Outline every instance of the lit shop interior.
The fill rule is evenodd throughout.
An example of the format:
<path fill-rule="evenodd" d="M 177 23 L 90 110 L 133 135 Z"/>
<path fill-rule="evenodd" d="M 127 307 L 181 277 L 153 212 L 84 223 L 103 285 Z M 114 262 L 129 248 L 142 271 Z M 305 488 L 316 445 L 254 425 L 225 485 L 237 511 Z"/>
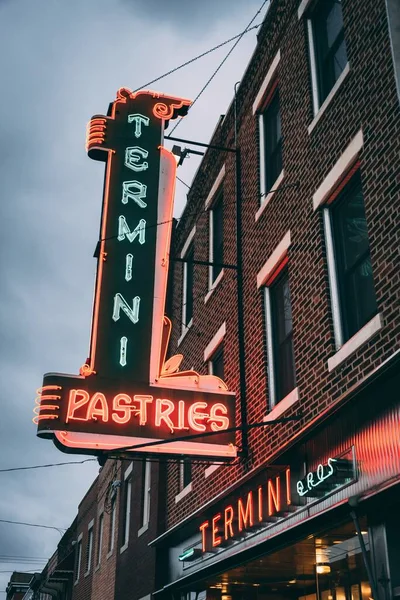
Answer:
<path fill-rule="evenodd" d="M 347 523 L 311 536 L 295 544 L 263 557 L 258 558 L 219 575 L 207 581 L 207 599 L 234 600 L 261 600 L 265 598 L 307 600 L 368 600 L 372 597 L 359 540 L 353 524 Z M 369 559 L 369 541 L 366 523 L 361 519 L 361 533 Z"/>

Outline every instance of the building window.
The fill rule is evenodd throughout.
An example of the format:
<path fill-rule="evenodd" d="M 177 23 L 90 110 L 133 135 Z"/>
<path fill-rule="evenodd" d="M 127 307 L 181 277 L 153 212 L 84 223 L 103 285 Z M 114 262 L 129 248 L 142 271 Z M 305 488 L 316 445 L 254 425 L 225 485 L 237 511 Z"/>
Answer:
<path fill-rule="evenodd" d="M 189 460 L 185 460 L 180 462 L 180 490 L 182 490 L 188 486 L 189 486 L 192 480 L 192 464 Z"/>
<path fill-rule="evenodd" d="M 221 187 L 217 193 L 210 212 L 210 262 L 214 264 L 210 268 L 210 289 L 222 271 L 223 255 L 223 192 Z"/>
<path fill-rule="evenodd" d="M 335 271 L 335 279 L 338 288 L 339 306 L 337 327 L 340 327 L 339 345 L 343 344 L 366 324 L 377 312 L 377 306 L 374 286 L 367 226 L 360 173 L 357 172 L 335 200 L 330 207 L 325 209 L 326 213 L 325 222 L 327 236 L 332 236 L 333 240 L 334 255 L 330 261 L 335 263 L 328 266 Z"/>
<path fill-rule="evenodd" d="M 151 462 L 147 460 L 144 460 L 142 466 L 142 478 L 143 486 L 141 506 L 141 526 L 145 527 L 149 524 L 150 510 L 150 504 L 151 482 Z"/>
<path fill-rule="evenodd" d="M 292 315 L 288 273 L 286 266 L 280 272 L 265 289 L 268 356 L 269 394 L 271 408 L 288 395 L 296 386 L 293 340 Z"/>
<path fill-rule="evenodd" d="M 114 546 L 115 529 L 116 517 L 116 494 L 114 494 L 111 500 L 110 516 L 109 531 L 109 536 L 108 553 L 111 554 L 113 550 Z"/>
<path fill-rule="evenodd" d="M 220 345 L 209 361 L 209 373 L 220 378 L 220 379 L 224 380 L 224 349 L 223 345 Z"/>
<path fill-rule="evenodd" d="M 282 170 L 282 144 L 281 121 L 279 94 L 279 90 L 276 85 L 267 106 L 261 115 L 260 121 L 260 125 L 263 129 L 263 137 L 264 145 L 263 154 L 264 162 L 265 182 L 264 189 L 260 190 L 263 195 L 267 194 L 274 186 Z"/>
<path fill-rule="evenodd" d="M 104 517 L 104 512 L 99 515 L 98 525 L 98 529 L 97 548 L 97 565 L 100 565 L 101 561 L 102 550 L 103 540 Z"/>
<path fill-rule="evenodd" d="M 88 538 L 86 552 L 86 567 L 85 572 L 88 573 L 90 572 L 92 559 L 93 541 L 93 520 L 90 525 L 89 523 L 88 530 Z"/>
<path fill-rule="evenodd" d="M 309 18 L 309 38 L 311 58 L 312 74 L 318 97 L 314 99 L 315 111 L 321 106 L 341 74 L 347 65 L 347 56 L 343 25 L 342 4 L 341 0 L 319 0 Z"/>
<path fill-rule="evenodd" d="M 125 549 L 127 547 L 129 539 L 130 516 L 131 512 L 131 503 L 132 483 L 131 479 L 132 467 L 132 463 L 126 471 L 124 475 L 123 498 L 123 512 L 122 535 L 122 548 Z"/>
<path fill-rule="evenodd" d="M 182 324 L 184 329 L 190 327 L 193 316 L 193 295 L 194 273 L 194 265 L 192 261 L 194 260 L 194 246 L 191 244 L 184 257 L 185 261 L 183 264 L 183 296 L 182 319 Z"/>
<path fill-rule="evenodd" d="M 82 559 L 82 534 L 81 534 L 78 539 L 76 553 L 75 573 L 76 573 L 75 579 L 76 583 L 79 579 Z"/>

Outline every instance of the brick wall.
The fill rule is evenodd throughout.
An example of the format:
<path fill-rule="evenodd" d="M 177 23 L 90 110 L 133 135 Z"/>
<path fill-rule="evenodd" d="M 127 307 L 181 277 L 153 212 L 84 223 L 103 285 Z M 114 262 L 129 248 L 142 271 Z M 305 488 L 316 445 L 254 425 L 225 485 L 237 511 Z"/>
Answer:
<path fill-rule="evenodd" d="M 256 429 L 249 433 L 250 458 L 247 468 L 255 468 L 281 452 L 287 443 L 334 403 L 353 385 L 392 354 L 400 343 L 399 304 L 399 227 L 400 189 L 399 182 L 400 118 L 384 0 L 342 0 L 344 27 L 350 71 L 312 132 L 307 131 L 313 118 L 311 89 L 305 21 L 297 19 L 298 0 L 274 0 L 259 36 L 258 48 L 242 80 L 238 95 L 238 142 L 242 157 L 242 184 L 244 275 L 244 321 L 246 353 L 247 405 L 249 422 L 261 422 L 268 409 L 268 385 L 263 297 L 256 284 L 257 274 L 289 229 L 292 236 L 288 255 L 296 373 L 300 402 L 284 415 L 302 412 L 302 421 Z M 382 329 L 335 370 L 328 372 L 327 361 L 335 352 L 324 237 L 321 211 L 313 209 L 312 196 L 361 127 L 365 143 L 359 156 L 378 309 L 383 321 Z M 184 353 L 182 368 L 194 367 L 201 373 L 208 372 L 203 360 L 204 349 L 225 320 L 227 326 L 224 347 L 225 381 L 239 395 L 236 290 L 235 273 L 228 270 L 206 304 L 208 273 L 205 267 L 195 266 L 193 325 L 178 347 L 181 331 L 182 263 L 172 263 L 173 300 L 171 311 L 174 327 L 170 351 Z M 173 252 L 178 255 L 192 227 L 196 224 L 195 259 L 208 260 L 208 215 L 204 210 L 204 202 L 223 164 L 226 170 L 224 185 L 224 262 L 235 263 L 235 158 L 233 154 L 208 150 L 193 184 L 183 218 L 175 232 Z M 279 80 L 283 142 L 284 188 L 273 196 L 256 223 L 255 217 L 259 204 L 258 120 L 252 113 L 252 104 L 279 48 L 281 53 Z M 203 466 L 194 467 L 192 492 L 176 504 L 175 497 L 178 492 L 178 468 L 176 464 L 168 469 L 168 526 L 172 526 L 244 474 L 244 465 L 221 467 L 207 478 Z M 219 125 L 211 143 L 234 146 L 233 108 Z M 284 187 L 298 182 L 297 188 Z"/>

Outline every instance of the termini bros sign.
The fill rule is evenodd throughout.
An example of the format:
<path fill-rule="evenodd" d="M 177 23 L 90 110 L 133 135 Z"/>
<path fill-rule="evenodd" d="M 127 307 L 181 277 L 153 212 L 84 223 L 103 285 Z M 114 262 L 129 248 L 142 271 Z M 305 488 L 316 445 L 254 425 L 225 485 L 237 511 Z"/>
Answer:
<path fill-rule="evenodd" d="M 134 93 L 122 87 L 106 116 L 94 116 L 88 125 L 87 148 L 89 158 L 106 161 L 106 167 L 100 240 L 96 254 L 98 261 L 89 358 L 80 370 L 80 375 L 46 374 L 36 400 L 35 417 L 40 437 L 51 437 L 64 452 L 90 453 L 141 444 L 140 451 L 145 452 L 222 457 L 235 457 L 234 434 L 223 431 L 234 426 L 235 397 L 218 377 L 202 376 L 193 371 L 178 371 L 183 356 L 178 355 L 166 360 L 171 324 L 164 314 L 168 273 L 176 163 L 174 156 L 162 146 L 164 129 L 169 120 L 186 114 L 191 101 L 145 91 Z M 187 441 L 174 441 L 174 438 L 213 432 L 214 436 Z M 166 440 L 170 442 L 145 448 L 143 444 Z"/>

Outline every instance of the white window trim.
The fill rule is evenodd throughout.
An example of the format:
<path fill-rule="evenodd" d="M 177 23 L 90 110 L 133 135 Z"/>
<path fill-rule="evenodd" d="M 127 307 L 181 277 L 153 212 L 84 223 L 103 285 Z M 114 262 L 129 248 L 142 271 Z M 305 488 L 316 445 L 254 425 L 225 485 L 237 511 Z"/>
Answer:
<path fill-rule="evenodd" d="M 188 323 L 189 324 L 185 324 L 186 316 L 186 304 L 187 298 L 186 294 L 187 272 L 188 263 L 183 263 L 182 304 L 182 328 L 181 335 L 178 341 L 178 347 L 185 337 L 187 332 L 193 324 L 193 319 L 192 317 Z M 181 251 L 180 258 L 185 258 L 194 238 L 196 231 L 196 227 L 194 226 L 189 234 L 187 239 Z"/>
<path fill-rule="evenodd" d="M 322 116 L 341 86 L 350 71 L 350 65 L 348 61 L 347 63 L 328 95 L 321 106 L 317 109 L 315 108 L 314 91 L 314 85 L 316 85 L 316 79 L 312 86 L 313 90 L 314 117 L 314 118 L 308 127 L 308 135 L 312 132 Z"/>
<path fill-rule="evenodd" d="M 177 503 L 190 493 L 192 492 L 192 482 L 190 482 L 187 486 L 182 489 L 175 497 L 175 503 Z"/>
<path fill-rule="evenodd" d="M 224 275 L 224 269 L 222 269 L 215 280 L 212 284 L 209 290 L 205 296 L 204 299 L 204 304 L 206 304 L 216 288 L 218 286 L 222 279 Z M 209 274 L 209 278 L 210 280 L 210 276 Z"/>
<path fill-rule="evenodd" d="M 204 351 L 204 362 L 207 362 L 215 352 L 218 347 L 223 341 L 226 334 L 226 321 L 220 327 L 207 346 Z"/>
<path fill-rule="evenodd" d="M 120 552 L 121 555 L 128 547 L 129 543 L 130 520 L 131 512 L 132 488 L 132 482 L 130 482 L 130 488 L 129 499 L 126 506 L 123 507 L 127 514 L 126 519 L 125 525 L 126 529 L 125 539 L 126 538 L 125 542 L 122 547 L 121 545 Z M 124 483 L 128 479 L 132 472 L 133 468 L 133 463 L 131 463 L 126 470 L 124 474 Z"/>
<path fill-rule="evenodd" d="M 220 187 L 225 176 L 225 164 L 224 164 L 219 173 L 207 197 L 205 201 L 205 210 L 208 210 L 213 201 L 216 194 Z"/>
<path fill-rule="evenodd" d="M 346 342 L 342 346 L 333 356 L 328 359 L 327 364 L 329 372 L 335 369 L 360 348 L 364 344 L 382 329 L 383 325 L 382 315 L 378 313 Z"/>
<path fill-rule="evenodd" d="M 335 164 L 326 176 L 316 191 L 313 195 L 313 210 L 316 210 L 329 199 L 329 197 L 336 186 L 343 177 L 349 168 L 357 159 L 359 154 L 363 147 L 364 142 L 362 129 L 360 129 L 356 135 L 351 141 L 346 148 Z"/>
<path fill-rule="evenodd" d="M 102 509 L 98 514 L 98 525 L 97 552 L 96 561 L 97 563 L 95 568 L 96 570 L 100 567 L 101 561 L 103 554 L 102 549 L 104 538 L 104 508 L 102 508 Z M 102 522 L 102 526 L 100 529 L 100 517 L 103 517 Z"/>
<path fill-rule="evenodd" d="M 75 586 L 79 581 L 80 577 L 80 573 L 82 558 L 82 546 L 83 532 L 78 535 L 77 542 L 78 557 L 76 577 L 74 583 Z M 80 543 L 80 547 L 79 549 L 79 545 Z"/>
<path fill-rule="evenodd" d="M 281 184 L 284 178 L 284 171 L 283 168 L 278 177 L 271 188 L 274 191 L 271 191 L 267 194 L 263 191 L 262 196 L 261 204 L 255 216 L 255 221 L 257 222 L 263 212 L 270 201 Z M 265 171 L 265 165 L 263 160 L 263 167 L 262 171 Z M 265 186 L 265 175 L 263 175 L 264 179 L 264 188 Z"/>
<path fill-rule="evenodd" d="M 289 248 L 291 244 L 291 237 L 290 230 L 288 230 L 285 235 L 280 242 L 271 255 L 265 263 L 257 275 L 257 289 L 264 285 L 269 278 L 279 265 L 287 253 Z"/>
<path fill-rule="evenodd" d="M 146 460 L 145 468 L 145 472 L 143 486 L 143 519 L 141 527 L 138 532 L 138 537 L 148 529 L 150 518 L 150 504 L 151 482 L 151 462 L 148 460 Z"/>
<path fill-rule="evenodd" d="M 147 594 L 147 595 L 140 598 L 139 600 L 151 600 L 152 595 L 151 594 Z"/>
<path fill-rule="evenodd" d="M 303 16 L 306 11 L 310 5 L 312 1 L 313 0 L 302 0 L 299 6 L 298 11 L 298 19 L 300 20 Z"/>
<path fill-rule="evenodd" d="M 253 104 L 252 111 L 254 115 L 260 110 L 269 87 L 274 80 L 279 64 L 281 57 L 280 49 L 279 49 L 273 60 L 265 78 L 258 92 Z"/>
<path fill-rule="evenodd" d="M 93 530 L 94 524 L 94 519 L 93 519 L 89 522 L 88 527 L 88 544 L 89 542 L 89 538 L 91 541 L 91 546 L 88 552 L 88 566 L 86 572 L 84 573 L 84 577 L 87 577 L 91 571 L 92 563 L 93 546 L 94 534 Z M 89 535 L 90 530 L 92 534 L 91 537 Z"/>
<path fill-rule="evenodd" d="M 339 285 L 337 275 L 334 248 L 333 233 L 332 229 L 331 212 L 329 208 L 324 208 L 323 213 L 324 231 L 325 237 L 328 273 L 329 287 L 334 333 L 335 346 L 337 351 L 343 344 L 343 339 L 342 320 L 340 302 Z"/>
<path fill-rule="evenodd" d="M 111 542 L 110 549 L 107 553 L 106 558 L 108 560 L 112 554 L 114 549 L 115 543 L 116 516 L 117 506 L 116 500 L 115 498 L 114 506 L 114 510 L 111 511 L 110 516 L 111 521 L 110 524 L 111 525 L 110 530 Z"/>
<path fill-rule="evenodd" d="M 223 463 L 219 463 L 217 464 L 213 464 L 206 468 L 204 472 L 204 477 L 207 478 L 219 468 Z"/>
<path fill-rule="evenodd" d="M 299 392 L 298 387 L 296 387 L 273 407 L 273 408 L 263 419 L 264 422 L 272 421 L 278 418 L 290 408 L 299 401 Z"/>
<path fill-rule="evenodd" d="M 272 314 L 270 292 L 270 287 L 266 284 L 287 254 L 291 243 L 291 239 L 290 230 L 288 230 L 283 238 L 261 269 L 257 275 L 257 289 L 265 285 L 264 293 L 265 303 L 265 316 L 267 347 L 267 365 L 268 377 L 269 399 L 269 406 L 272 410 L 275 406 L 280 404 L 285 398 L 278 403 L 276 399 L 275 366 L 275 359 L 273 345 L 273 333 Z"/>

